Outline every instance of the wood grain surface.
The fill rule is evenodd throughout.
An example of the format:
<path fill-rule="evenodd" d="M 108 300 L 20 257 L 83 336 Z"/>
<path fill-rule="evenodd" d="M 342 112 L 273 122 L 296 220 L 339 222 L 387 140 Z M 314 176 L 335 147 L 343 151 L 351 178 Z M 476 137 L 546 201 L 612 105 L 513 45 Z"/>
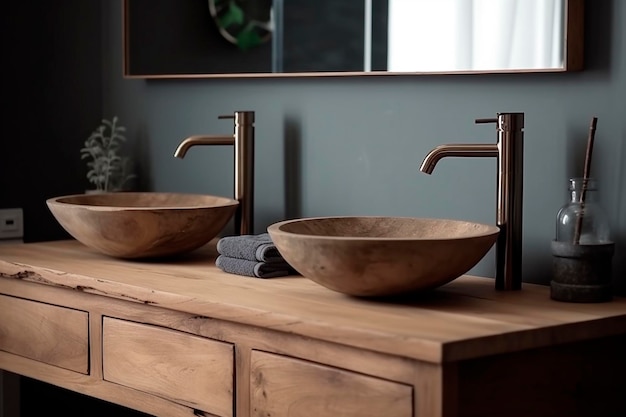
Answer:
<path fill-rule="evenodd" d="M 2 309 L 0 313 L 0 350 L 18 354 L 39 361 L 84 374 L 89 373 L 88 324 L 88 316 L 86 312 L 0 295 L 0 305 Z"/>
<path fill-rule="evenodd" d="M 436 363 L 467 359 L 624 333 L 626 329 L 626 298 L 614 298 L 612 302 L 595 304 L 571 304 L 550 300 L 548 287 L 525 283 L 521 291 L 501 292 L 495 290 L 493 279 L 465 276 L 427 294 L 390 298 L 366 299 L 347 296 L 322 287 L 305 278 L 298 276 L 262 280 L 224 273 L 215 266 L 215 241 L 189 255 L 159 262 L 124 261 L 102 255 L 73 240 L 0 246 L 0 278 L 30 281 L 145 304 L 160 306 L 168 309 L 281 331 L 358 348 Z"/>
<path fill-rule="evenodd" d="M 233 416 L 234 370 L 234 350 L 232 345 L 153 326 L 105 317 L 103 323 L 103 379 L 109 381 L 172 400 L 196 409 L 226 417 Z"/>

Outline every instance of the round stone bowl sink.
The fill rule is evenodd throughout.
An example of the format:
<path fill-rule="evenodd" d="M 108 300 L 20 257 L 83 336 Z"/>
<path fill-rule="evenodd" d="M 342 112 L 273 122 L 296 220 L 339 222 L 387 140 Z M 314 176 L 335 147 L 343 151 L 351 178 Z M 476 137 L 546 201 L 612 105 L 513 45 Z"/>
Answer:
<path fill-rule="evenodd" d="M 345 217 L 296 218 L 268 226 L 268 232 L 280 253 L 293 268 L 305 277 L 332 290 L 356 296 L 386 296 L 435 288 L 445 284 L 466 273 L 483 258 L 496 241 L 499 231 L 497 226 L 457 220 L 398 217 Z"/>
<path fill-rule="evenodd" d="M 85 245 L 107 255 L 120 258 L 151 258 L 177 255 L 197 249 L 211 240 L 224 228 L 233 215 L 239 203 L 232 199 L 210 195 L 154 192 L 118 192 L 69 195 L 49 199 L 45 202 L 56 219 L 69 234 Z"/>

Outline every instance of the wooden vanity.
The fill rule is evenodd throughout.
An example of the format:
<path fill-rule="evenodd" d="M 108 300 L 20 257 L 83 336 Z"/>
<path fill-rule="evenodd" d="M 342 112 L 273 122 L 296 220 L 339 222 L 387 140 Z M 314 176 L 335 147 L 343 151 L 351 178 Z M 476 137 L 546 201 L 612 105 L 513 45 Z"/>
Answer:
<path fill-rule="evenodd" d="M 551 301 L 547 287 L 525 283 L 521 291 L 497 292 L 490 278 L 464 276 L 426 295 L 374 300 L 353 298 L 331 291 L 299 276 L 262 280 L 226 274 L 215 267 L 215 242 L 177 261 L 147 262 L 117 260 L 99 254 L 73 240 L 0 246 L 0 368 L 157 416 L 317 417 L 598 416 L 625 416 L 623 396 L 626 391 L 626 298 L 598 304 L 574 304 Z"/>

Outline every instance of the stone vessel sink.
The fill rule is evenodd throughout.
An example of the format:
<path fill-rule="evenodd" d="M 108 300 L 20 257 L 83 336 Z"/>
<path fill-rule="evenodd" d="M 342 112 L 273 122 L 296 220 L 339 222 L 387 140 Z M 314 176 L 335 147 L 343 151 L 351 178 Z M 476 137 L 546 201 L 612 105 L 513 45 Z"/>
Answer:
<path fill-rule="evenodd" d="M 499 231 L 497 226 L 457 220 L 398 217 L 347 217 L 332 217 L 306 218 L 285 221 L 269 225 L 268 231 L 274 243 L 287 262 L 305 277 L 332 290 L 356 296 L 384 296 L 430 289 L 443 285 L 466 273 L 483 258 L 496 241 Z"/>
<path fill-rule="evenodd" d="M 238 205 L 236 200 L 211 195 L 149 192 L 118 192 L 70 195 L 48 199 L 46 203 L 56 219 L 69 234 L 85 245 L 110 256 L 121 258 L 151 258 L 176 255 L 191 251 L 205 244 L 217 235 L 226 225 L 233 215 Z"/>

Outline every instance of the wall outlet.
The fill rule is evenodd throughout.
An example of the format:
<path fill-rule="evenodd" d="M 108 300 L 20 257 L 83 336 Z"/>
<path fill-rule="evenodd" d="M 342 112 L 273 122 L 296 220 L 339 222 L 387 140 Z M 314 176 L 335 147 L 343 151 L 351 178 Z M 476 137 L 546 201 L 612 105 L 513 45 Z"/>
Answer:
<path fill-rule="evenodd" d="M 0 209 L 0 240 L 9 239 L 19 239 L 23 238 L 24 227 L 23 226 L 23 210 L 20 208 L 12 208 L 8 209 Z"/>

